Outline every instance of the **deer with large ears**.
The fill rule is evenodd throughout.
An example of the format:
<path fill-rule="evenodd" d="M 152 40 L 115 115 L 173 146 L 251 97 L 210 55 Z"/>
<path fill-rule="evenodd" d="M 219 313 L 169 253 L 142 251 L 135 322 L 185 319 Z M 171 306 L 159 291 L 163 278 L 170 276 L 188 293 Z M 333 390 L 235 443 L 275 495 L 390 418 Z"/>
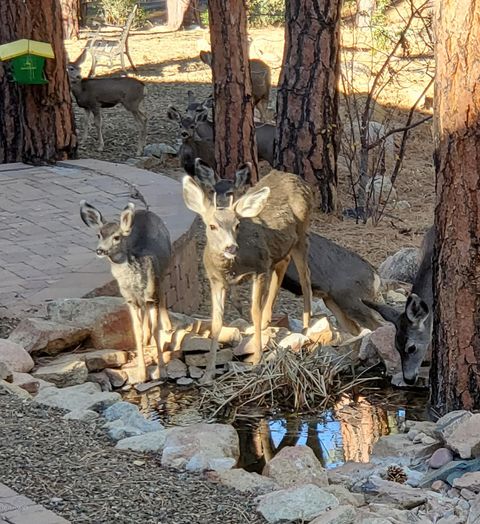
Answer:
<path fill-rule="evenodd" d="M 105 257 L 110 261 L 112 274 L 118 283 L 121 294 L 129 306 L 135 337 L 138 365 L 138 382 L 144 382 L 147 378 L 144 354 L 144 346 L 148 345 L 153 336 L 157 350 L 159 375 L 163 378 L 166 374 L 163 358 L 163 349 L 167 333 L 171 333 L 171 324 L 166 305 L 166 296 L 164 286 L 164 279 L 169 266 L 171 255 L 171 245 L 169 233 L 161 218 L 153 212 L 146 210 L 136 210 L 131 202 L 121 213 L 119 222 L 106 222 L 98 210 L 83 200 L 80 204 L 80 212 L 83 222 L 96 231 L 98 238 L 96 253 L 98 257 Z"/>
<path fill-rule="evenodd" d="M 212 338 L 209 361 L 203 381 L 208 382 L 214 377 L 219 334 L 223 323 L 225 296 L 228 287 L 250 277 L 253 281 L 251 311 L 254 329 L 252 364 L 260 362 L 262 353 L 261 330 L 266 328 L 271 321 L 273 305 L 289 261 L 292 257 L 299 273 L 304 297 L 304 326 L 308 327 L 311 311 L 311 295 L 310 274 L 308 266 L 308 238 L 306 233 L 310 222 L 310 211 L 313 205 L 313 194 L 308 185 L 298 176 L 278 171 L 273 171 L 236 201 L 231 197 L 224 208 L 218 206 L 192 177 L 186 175 L 183 180 L 183 195 L 187 207 L 201 216 L 205 224 L 207 240 L 203 260 L 211 288 L 212 300 Z M 251 167 L 246 163 L 236 173 L 241 178 Z"/>

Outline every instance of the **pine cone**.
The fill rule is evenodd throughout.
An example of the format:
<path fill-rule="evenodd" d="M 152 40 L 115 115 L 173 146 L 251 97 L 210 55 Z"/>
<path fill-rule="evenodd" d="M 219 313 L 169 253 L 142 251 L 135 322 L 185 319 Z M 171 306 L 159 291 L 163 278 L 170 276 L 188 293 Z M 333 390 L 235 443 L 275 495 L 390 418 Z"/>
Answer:
<path fill-rule="evenodd" d="M 402 467 L 396 465 L 392 465 L 388 467 L 387 472 L 387 480 L 403 484 L 407 481 L 407 476 L 405 472 Z"/>

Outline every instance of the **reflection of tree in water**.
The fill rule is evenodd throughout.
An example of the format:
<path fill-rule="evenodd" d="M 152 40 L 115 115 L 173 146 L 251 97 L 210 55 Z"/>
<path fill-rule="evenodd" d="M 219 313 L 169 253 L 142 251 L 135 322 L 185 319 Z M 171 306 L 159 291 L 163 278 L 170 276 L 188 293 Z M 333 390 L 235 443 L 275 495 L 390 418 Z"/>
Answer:
<path fill-rule="evenodd" d="M 388 413 L 383 409 L 377 406 L 374 406 L 364 398 L 360 397 L 354 404 L 347 400 L 342 400 L 337 403 L 334 410 L 335 416 L 341 425 L 341 430 L 343 446 L 344 461 L 368 462 L 370 457 L 373 445 L 380 437 L 389 433 L 389 420 Z"/>

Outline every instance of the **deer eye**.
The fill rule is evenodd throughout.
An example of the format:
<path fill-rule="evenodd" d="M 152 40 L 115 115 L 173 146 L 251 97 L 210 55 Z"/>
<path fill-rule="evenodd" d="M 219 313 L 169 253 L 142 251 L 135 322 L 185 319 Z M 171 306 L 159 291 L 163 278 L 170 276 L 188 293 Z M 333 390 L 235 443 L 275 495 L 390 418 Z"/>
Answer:
<path fill-rule="evenodd" d="M 210 230 L 214 231 L 218 229 L 216 225 L 214 224 L 210 224 Z"/>
<path fill-rule="evenodd" d="M 415 352 L 416 348 L 416 346 L 414 345 L 410 345 L 407 349 L 407 354 L 413 354 Z"/>
<path fill-rule="evenodd" d="M 120 240 L 120 235 L 115 235 L 113 238 L 113 239 L 115 242 L 119 242 Z"/>

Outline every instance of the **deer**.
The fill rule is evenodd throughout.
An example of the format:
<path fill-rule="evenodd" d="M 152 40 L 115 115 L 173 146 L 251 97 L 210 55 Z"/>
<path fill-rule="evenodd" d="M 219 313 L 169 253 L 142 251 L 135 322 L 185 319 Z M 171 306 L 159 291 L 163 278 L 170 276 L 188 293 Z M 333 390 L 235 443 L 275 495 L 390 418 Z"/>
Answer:
<path fill-rule="evenodd" d="M 425 234 L 420 251 L 419 266 L 413 283 L 411 292 L 402 311 L 388 305 L 375 303 L 365 300 L 365 304 L 376 311 L 387 321 L 393 323 L 396 329 L 395 346 L 401 358 L 403 377 L 406 384 L 411 385 L 415 384 L 421 364 L 425 359 L 431 344 L 433 319 L 433 297 L 432 262 L 436 231 L 433 225 Z"/>
<path fill-rule="evenodd" d="M 336 318 L 341 329 L 355 336 L 359 335 L 364 329 L 374 330 L 383 324 L 381 316 L 361 301 L 365 299 L 373 302 L 384 303 L 381 291 L 381 280 L 373 266 L 359 255 L 318 234 L 309 232 L 309 243 L 308 265 L 310 270 L 312 292 L 313 296 L 323 299 L 326 305 Z M 237 172 L 234 180 L 219 178 L 211 168 L 198 158 L 195 164 L 195 179 L 201 184 L 211 201 L 215 200 L 223 206 L 232 198 L 236 201 L 250 187 L 251 179 L 249 172 L 245 170 Z M 296 295 L 302 295 L 301 282 L 294 263 L 290 261 L 281 284 L 282 288 Z"/>
<path fill-rule="evenodd" d="M 252 95 L 254 107 L 256 107 L 259 111 L 261 119 L 264 123 L 267 120 L 268 106 L 271 84 L 271 71 L 269 66 L 263 61 L 259 59 L 249 59 L 250 70 L 252 85 Z M 208 51 L 200 51 L 200 60 L 208 66 L 212 67 L 212 53 Z"/>
<path fill-rule="evenodd" d="M 304 328 L 308 328 L 311 314 L 311 295 L 310 274 L 308 266 L 308 239 L 307 232 L 310 221 L 310 213 L 314 203 L 312 190 L 299 176 L 273 170 L 235 202 L 231 197 L 226 207 L 220 207 L 214 198 L 213 203 L 199 183 L 187 174 L 183 179 L 183 197 L 187 208 L 200 215 L 206 227 L 206 244 L 203 257 L 204 266 L 210 283 L 212 302 L 212 325 L 210 354 L 203 382 L 208 384 L 214 377 L 219 334 L 223 323 L 225 296 L 229 287 L 247 279 L 252 279 L 251 315 L 254 327 L 253 354 L 249 359 L 252 364 L 258 364 L 262 357 L 261 330 L 266 328 L 271 320 L 273 307 L 287 266 L 292 257 L 299 273 L 304 298 L 303 317 Z M 246 177 L 252 170 L 248 163 L 238 167 L 236 177 Z"/>
<path fill-rule="evenodd" d="M 86 49 L 74 62 L 70 62 L 67 67 L 71 90 L 78 106 L 85 110 L 85 117 L 83 125 L 83 142 L 87 140 L 90 118 L 93 113 L 98 139 L 97 149 L 103 152 L 104 142 L 102 128 L 102 118 L 101 109 L 110 108 L 120 104 L 133 115 L 138 128 L 137 155 L 141 155 L 145 146 L 147 133 L 147 117 L 144 106 L 145 86 L 143 82 L 134 78 L 126 77 L 82 78 L 80 67 L 86 56 Z"/>
<path fill-rule="evenodd" d="M 166 304 L 166 291 L 164 287 L 164 280 L 171 260 L 171 243 L 169 233 L 162 219 L 150 210 L 135 210 L 134 204 L 129 203 L 121 213 L 118 221 L 107 222 L 95 207 L 83 200 L 80 203 L 80 216 L 85 224 L 96 231 L 98 238 L 96 255 L 101 258 L 107 258 L 110 263 L 111 271 L 119 286 L 120 292 L 129 307 L 135 337 L 138 365 L 138 382 L 146 382 L 147 376 L 144 352 L 144 347 L 150 343 L 153 336 L 157 351 L 157 361 L 159 376 L 163 378 L 166 374 L 163 352 L 163 348 L 167 335 L 171 333 L 172 327 Z"/>

